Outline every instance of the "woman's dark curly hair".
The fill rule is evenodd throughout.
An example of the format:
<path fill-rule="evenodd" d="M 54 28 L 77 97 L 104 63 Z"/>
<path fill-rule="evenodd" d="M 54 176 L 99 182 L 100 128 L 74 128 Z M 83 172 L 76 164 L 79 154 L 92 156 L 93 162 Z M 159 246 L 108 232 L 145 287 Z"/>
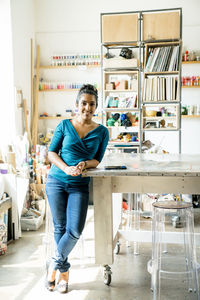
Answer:
<path fill-rule="evenodd" d="M 94 95 L 96 100 L 96 108 L 98 105 L 98 93 L 97 89 L 92 85 L 90 84 L 86 84 L 82 86 L 79 91 L 76 99 L 76 104 L 78 105 L 80 98 L 82 94 L 87 94 Z"/>

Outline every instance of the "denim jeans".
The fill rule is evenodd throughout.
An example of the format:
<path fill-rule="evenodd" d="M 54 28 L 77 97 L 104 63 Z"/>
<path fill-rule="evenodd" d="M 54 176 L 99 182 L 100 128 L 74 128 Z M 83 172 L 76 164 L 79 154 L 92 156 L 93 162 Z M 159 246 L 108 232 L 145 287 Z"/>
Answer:
<path fill-rule="evenodd" d="M 54 270 L 59 269 L 60 272 L 66 272 L 70 268 L 70 264 L 68 261 L 68 256 L 74 247 L 78 240 L 83 230 L 86 218 L 88 205 L 89 195 L 89 190 L 88 185 L 78 186 L 72 185 L 61 181 L 49 175 L 47 180 L 46 187 L 46 192 L 52 215 L 53 219 L 54 229 L 54 236 L 56 244 L 56 252 L 52 260 L 52 266 Z"/>

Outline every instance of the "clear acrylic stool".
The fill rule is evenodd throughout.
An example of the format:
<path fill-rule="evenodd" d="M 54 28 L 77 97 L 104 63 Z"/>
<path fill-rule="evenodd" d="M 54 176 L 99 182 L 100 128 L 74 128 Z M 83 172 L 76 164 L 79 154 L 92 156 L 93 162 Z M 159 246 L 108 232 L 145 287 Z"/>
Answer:
<path fill-rule="evenodd" d="M 186 288 L 189 292 L 193 292 L 193 299 L 200 299 L 199 293 L 198 274 L 198 266 L 196 258 L 196 249 L 194 237 L 194 226 L 193 209 L 191 203 L 171 201 L 159 201 L 153 203 L 152 237 L 152 255 L 151 282 L 151 286 L 153 293 L 153 300 L 161 299 L 161 279 L 167 280 L 172 279 L 175 283 L 175 280 L 186 280 Z M 163 246 L 166 242 L 170 243 L 169 235 L 165 235 L 171 232 L 166 232 L 167 224 L 166 219 L 175 212 L 179 217 L 180 221 L 180 227 L 177 231 L 176 239 L 173 243 L 178 243 L 183 247 L 176 256 L 171 253 L 170 254 L 163 251 Z M 179 287 L 177 281 L 177 288 Z"/>

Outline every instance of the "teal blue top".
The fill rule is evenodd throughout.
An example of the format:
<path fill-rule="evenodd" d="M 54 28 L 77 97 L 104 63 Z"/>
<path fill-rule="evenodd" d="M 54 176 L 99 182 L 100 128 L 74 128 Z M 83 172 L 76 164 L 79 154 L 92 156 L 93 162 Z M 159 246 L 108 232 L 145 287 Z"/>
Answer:
<path fill-rule="evenodd" d="M 68 166 L 76 166 L 79 162 L 89 160 L 95 159 L 100 162 L 101 162 L 107 146 L 109 138 L 109 134 L 107 129 L 105 126 L 101 125 L 92 130 L 82 139 L 79 136 L 69 119 L 67 119 L 60 122 L 56 128 L 50 145 L 48 150 L 51 151 L 56 152 Z M 70 184 L 75 185 L 81 185 L 88 184 L 90 179 L 89 177 L 75 176 L 68 175 L 59 168 L 53 164 L 52 165 L 49 174 L 57 179 Z"/>

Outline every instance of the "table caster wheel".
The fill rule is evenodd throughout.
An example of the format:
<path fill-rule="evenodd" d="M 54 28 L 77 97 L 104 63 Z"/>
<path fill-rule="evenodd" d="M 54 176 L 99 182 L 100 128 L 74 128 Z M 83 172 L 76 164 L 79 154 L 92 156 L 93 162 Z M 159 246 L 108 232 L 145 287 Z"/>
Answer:
<path fill-rule="evenodd" d="M 120 243 L 118 240 L 117 243 L 115 247 L 114 252 L 115 254 L 119 254 L 120 252 Z"/>
<path fill-rule="evenodd" d="M 110 266 L 106 265 L 104 267 L 104 284 L 106 285 L 110 285 L 111 281 L 111 274 L 112 274 Z"/>

